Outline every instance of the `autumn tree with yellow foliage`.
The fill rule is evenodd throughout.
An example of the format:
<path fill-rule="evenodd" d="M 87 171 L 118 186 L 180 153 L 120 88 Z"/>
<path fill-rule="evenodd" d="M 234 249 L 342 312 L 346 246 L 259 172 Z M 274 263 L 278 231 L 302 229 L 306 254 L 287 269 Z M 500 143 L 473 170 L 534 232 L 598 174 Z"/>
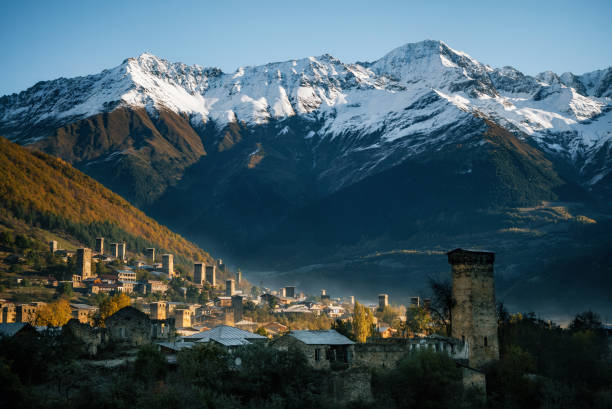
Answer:
<path fill-rule="evenodd" d="M 373 316 L 372 311 L 358 302 L 355 302 L 353 317 L 353 324 L 355 339 L 358 343 L 365 343 L 368 337 L 372 335 L 373 320 Z"/>
<path fill-rule="evenodd" d="M 11 215 L 17 219 L 39 225 L 43 228 L 65 232 L 82 242 L 92 242 L 94 237 L 105 236 L 112 240 L 119 240 L 131 242 L 131 250 L 136 252 L 148 247 L 156 247 L 160 251 L 173 253 L 184 264 L 191 264 L 192 260 L 212 262 L 210 255 L 194 244 L 148 217 L 125 200 L 88 176 L 61 160 L 37 151 L 28 150 L 0 136 L 0 212 Z"/>
<path fill-rule="evenodd" d="M 72 310 L 68 300 L 61 298 L 51 303 L 49 303 L 39 308 L 35 322 L 37 326 L 41 326 L 60 327 L 66 324 L 72 317 Z"/>
<path fill-rule="evenodd" d="M 98 314 L 96 318 L 97 325 L 103 326 L 106 319 L 121 309 L 130 305 L 131 301 L 130 297 L 123 293 L 118 294 L 113 296 L 105 299 L 100 305 Z"/>

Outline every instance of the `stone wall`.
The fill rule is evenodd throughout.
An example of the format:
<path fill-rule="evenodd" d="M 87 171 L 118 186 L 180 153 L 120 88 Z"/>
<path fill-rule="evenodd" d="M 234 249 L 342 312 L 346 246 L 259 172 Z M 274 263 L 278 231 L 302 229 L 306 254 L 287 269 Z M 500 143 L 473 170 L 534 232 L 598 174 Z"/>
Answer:
<path fill-rule="evenodd" d="M 469 346 L 456 340 L 449 338 L 435 335 L 430 337 L 418 338 L 392 338 L 371 340 L 367 343 L 363 344 L 356 344 L 354 347 L 354 355 L 353 364 L 373 368 L 392 368 L 396 366 L 397 362 L 409 353 L 418 351 L 422 349 L 427 349 L 438 352 L 442 352 L 459 362 L 467 362 L 469 351 Z"/>
<path fill-rule="evenodd" d="M 96 355 L 99 347 L 106 341 L 105 332 L 104 328 L 92 327 L 87 324 L 81 323 L 76 319 L 71 319 L 62 329 L 62 330 L 70 333 L 77 338 L 84 342 L 89 355 Z"/>
<path fill-rule="evenodd" d="M 362 403 L 371 402 L 373 399 L 371 388 L 371 373 L 369 369 L 365 368 L 352 368 L 343 371 L 331 372 L 329 376 L 329 399 L 335 402 L 344 404 L 351 402 L 358 401 Z"/>
<path fill-rule="evenodd" d="M 464 388 L 468 389 L 469 388 L 478 388 L 484 393 L 486 389 L 486 385 L 485 374 L 479 371 L 472 368 L 464 367 L 462 368 L 463 384 Z"/>

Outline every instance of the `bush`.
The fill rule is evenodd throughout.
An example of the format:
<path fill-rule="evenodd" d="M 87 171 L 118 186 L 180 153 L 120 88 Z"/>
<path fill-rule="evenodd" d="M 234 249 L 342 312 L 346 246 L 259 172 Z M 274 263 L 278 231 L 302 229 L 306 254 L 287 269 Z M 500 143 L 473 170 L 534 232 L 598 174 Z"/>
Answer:
<path fill-rule="evenodd" d="M 463 392 L 462 381 L 462 372 L 451 358 L 444 354 L 427 350 L 423 350 L 408 355 L 397 364 L 395 369 L 375 372 L 373 379 L 373 391 L 376 398 L 383 401 L 389 399 L 389 406 L 397 408 L 445 408 L 456 407 L 461 398 Z"/>

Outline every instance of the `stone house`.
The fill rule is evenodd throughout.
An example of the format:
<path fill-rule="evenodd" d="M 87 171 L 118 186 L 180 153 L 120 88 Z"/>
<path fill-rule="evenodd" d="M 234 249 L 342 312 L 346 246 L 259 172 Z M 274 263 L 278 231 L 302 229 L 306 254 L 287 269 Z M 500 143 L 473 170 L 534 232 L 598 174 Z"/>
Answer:
<path fill-rule="evenodd" d="M 178 328 L 186 328 L 192 326 L 192 312 L 188 309 L 181 308 L 177 308 L 173 310 L 176 326 Z"/>
<path fill-rule="evenodd" d="M 272 346 L 279 350 L 287 350 L 292 346 L 296 347 L 303 352 L 312 367 L 318 369 L 329 369 L 333 366 L 344 367 L 348 367 L 353 361 L 355 352 L 354 347 L 355 343 L 346 337 L 334 330 L 293 330 L 272 342 Z"/>
<path fill-rule="evenodd" d="M 0 317 L 0 323 L 12 323 L 16 322 L 16 315 L 17 317 L 16 306 L 12 303 L 3 303 L 2 305 Z"/>
<path fill-rule="evenodd" d="M 127 344 L 133 346 L 140 346 L 151 342 L 151 321 L 147 315 L 134 307 L 128 306 L 118 311 L 114 314 L 106 319 L 105 323 L 110 341 L 121 344 Z"/>
<path fill-rule="evenodd" d="M 92 324 L 94 315 L 98 308 L 87 304 L 71 303 L 70 305 L 72 310 L 72 314 L 73 318 L 77 319 L 80 323 L 87 324 Z"/>
<path fill-rule="evenodd" d="M 35 303 L 21 304 L 16 306 L 16 311 L 15 322 L 26 322 L 31 324 L 35 323 L 38 313 L 39 308 L 45 303 L 37 302 L 33 302 Z"/>
<path fill-rule="evenodd" d="M 175 337 L 176 333 L 176 327 L 174 318 L 169 318 L 165 319 L 151 319 L 151 339 L 171 339 Z"/>
<path fill-rule="evenodd" d="M 146 291 L 147 294 L 158 292 L 165 293 L 168 289 L 168 285 L 166 284 L 162 281 L 153 280 L 149 280 L 145 285 Z"/>
<path fill-rule="evenodd" d="M 269 336 L 275 336 L 283 334 L 287 332 L 288 332 L 289 328 L 286 326 L 277 322 L 269 322 L 271 323 L 266 323 L 261 326 L 265 329 Z"/>

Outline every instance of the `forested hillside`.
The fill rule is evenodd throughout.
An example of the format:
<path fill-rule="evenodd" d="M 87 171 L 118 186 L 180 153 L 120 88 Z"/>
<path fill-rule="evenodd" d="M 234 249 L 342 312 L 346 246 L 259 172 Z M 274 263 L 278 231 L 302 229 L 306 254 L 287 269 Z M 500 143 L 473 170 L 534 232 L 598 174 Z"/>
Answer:
<path fill-rule="evenodd" d="M 161 251 L 174 253 L 180 263 L 187 264 L 193 260 L 211 261 L 210 255 L 189 241 L 159 224 L 131 205 L 124 199 L 61 160 L 37 151 L 31 151 L 0 137 L 0 212 L 6 217 L 21 220 L 31 225 L 72 237 L 83 245 L 92 246 L 96 237 L 103 236 L 110 241 L 126 241 L 129 251 L 139 253 L 147 247 L 154 247 Z"/>

